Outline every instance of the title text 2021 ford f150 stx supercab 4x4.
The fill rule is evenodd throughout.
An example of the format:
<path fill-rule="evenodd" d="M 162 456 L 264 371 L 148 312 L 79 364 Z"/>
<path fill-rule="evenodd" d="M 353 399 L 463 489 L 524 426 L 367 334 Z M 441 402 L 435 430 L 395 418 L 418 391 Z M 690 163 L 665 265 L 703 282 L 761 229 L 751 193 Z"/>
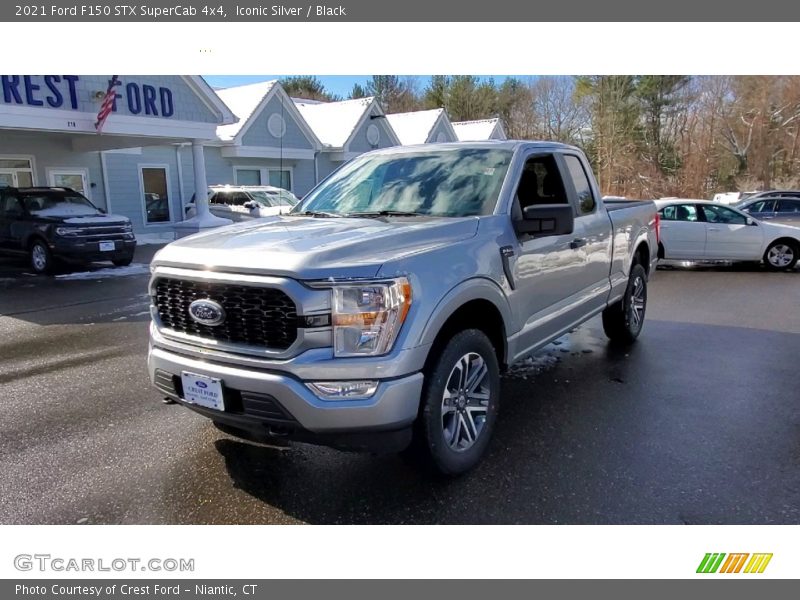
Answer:
<path fill-rule="evenodd" d="M 501 370 L 599 313 L 609 338 L 628 344 L 639 335 L 646 312 L 648 278 L 655 265 L 658 245 L 656 208 L 652 202 L 615 202 L 604 204 L 586 158 L 579 149 L 557 143 L 504 141 L 391 148 L 367 153 L 346 164 L 314 188 L 290 214 L 226 227 L 183 238 L 161 249 L 151 265 L 152 326 L 148 362 L 152 383 L 165 395 L 212 419 L 223 429 L 246 438 L 263 440 L 277 436 L 351 449 L 398 451 L 410 446 L 444 473 L 460 473 L 474 466 L 486 450 L 498 414 Z"/>

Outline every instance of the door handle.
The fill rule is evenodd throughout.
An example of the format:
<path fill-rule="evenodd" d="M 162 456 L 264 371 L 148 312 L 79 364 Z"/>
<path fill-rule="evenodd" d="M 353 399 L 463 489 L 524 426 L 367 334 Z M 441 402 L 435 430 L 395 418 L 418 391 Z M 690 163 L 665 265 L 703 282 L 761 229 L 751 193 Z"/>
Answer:
<path fill-rule="evenodd" d="M 570 248 L 573 249 L 577 249 L 582 247 L 586 245 L 587 244 L 587 240 L 583 238 L 576 238 L 570 242 Z"/>
<path fill-rule="evenodd" d="M 720 231 L 720 229 L 718 228 L 710 227 L 709 226 L 708 231 Z"/>

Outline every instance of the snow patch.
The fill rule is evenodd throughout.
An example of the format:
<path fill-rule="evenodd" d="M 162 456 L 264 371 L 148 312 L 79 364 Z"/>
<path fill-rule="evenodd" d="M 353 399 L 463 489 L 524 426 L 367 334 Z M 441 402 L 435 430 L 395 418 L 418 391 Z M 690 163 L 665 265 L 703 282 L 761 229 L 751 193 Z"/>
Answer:
<path fill-rule="evenodd" d="M 74 216 L 95 216 L 98 214 L 96 210 L 90 207 L 68 203 L 61 203 L 49 208 L 44 208 L 37 210 L 31 210 L 30 213 L 37 216 L 50 216 L 61 217 L 73 215 Z"/>
<path fill-rule="evenodd" d="M 136 233 L 135 235 L 137 246 L 150 245 L 161 245 L 170 243 L 176 239 L 175 232 L 173 231 L 167 231 L 169 232 L 155 233 Z"/>
<path fill-rule="evenodd" d="M 95 215 L 97 216 L 74 217 L 65 219 L 64 223 L 75 224 L 90 224 L 107 223 L 111 224 L 120 223 L 124 223 L 128 221 L 127 217 L 110 215 Z"/>
<path fill-rule="evenodd" d="M 149 274 L 149 265 L 142 263 L 136 263 L 123 267 L 105 268 L 94 271 L 79 272 L 57 275 L 54 278 L 61 280 L 81 280 L 102 279 L 116 277 L 123 277 L 136 275 Z"/>

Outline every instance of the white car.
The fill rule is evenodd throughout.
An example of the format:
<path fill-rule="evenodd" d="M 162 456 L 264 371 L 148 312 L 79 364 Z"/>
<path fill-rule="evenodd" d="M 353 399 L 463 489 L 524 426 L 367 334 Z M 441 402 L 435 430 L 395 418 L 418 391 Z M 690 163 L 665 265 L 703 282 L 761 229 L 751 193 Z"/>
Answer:
<path fill-rule="evenodd" d="M 711 201 L 688 199 L 665 199 L 655 201 L 660 219 L 660 234 L 659 257 L 670 260 L 713 261 L 719 260 L 734 261 L 763 261 L 766 267 L 772 270 L 792 269 L 800 256 L 800 228 L 758 221 L 740 210 Z"/>
<path fill-rule="evenodd" d="M 219 217 L 230 219 L 235 222 L 284 214 L 289 213 L 299 200 L 289 191 L 282 188 L 270 186 L 243 186 L 221 185 L 209 187 L 209 209 L 212 214 Z M 186 212 L 187 217 L 194 216 L 195 212 L 194 204 L 190 203 L 187 207 Z"/>

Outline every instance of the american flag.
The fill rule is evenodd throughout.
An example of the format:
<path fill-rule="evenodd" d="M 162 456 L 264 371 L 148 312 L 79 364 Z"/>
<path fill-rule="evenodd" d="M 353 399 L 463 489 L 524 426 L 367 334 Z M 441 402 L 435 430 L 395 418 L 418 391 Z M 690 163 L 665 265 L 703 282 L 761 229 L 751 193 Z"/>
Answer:
<path fill-rule="evenodd" d="M 115 74 L 109 81 L 109 85 L 97 116 L 97 120 L 95 126 L 97 133 L 101 133 L 103 127 L 106 120 L 113 109 L 116 97 L 115 87 L 121 85 L 121 83 Z"/>

